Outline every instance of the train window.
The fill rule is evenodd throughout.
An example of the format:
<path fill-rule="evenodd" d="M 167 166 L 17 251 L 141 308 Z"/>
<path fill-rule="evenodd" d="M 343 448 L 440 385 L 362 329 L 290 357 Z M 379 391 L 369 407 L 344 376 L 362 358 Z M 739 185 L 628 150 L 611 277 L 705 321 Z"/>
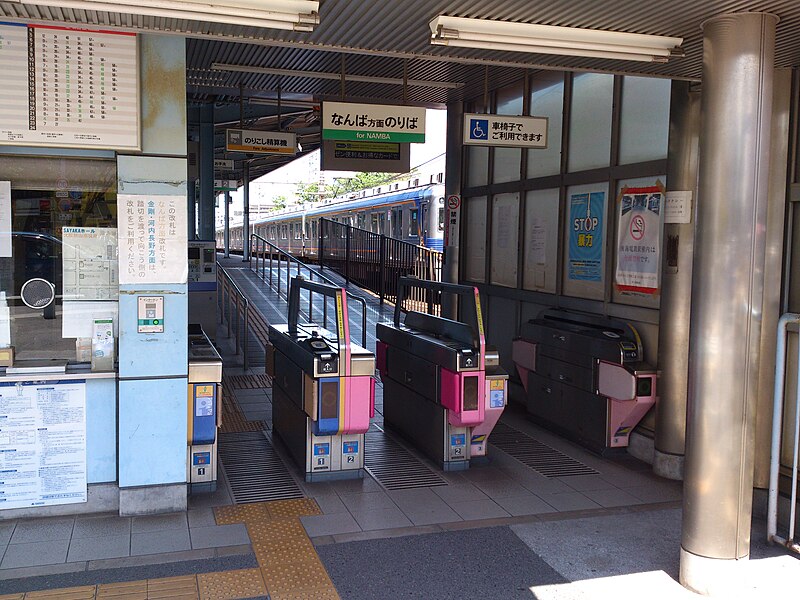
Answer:
<path fill-rule="evenodd" d="M 386 214 L 382 213 L 381 212 L 378 216 L 378 233 L 382 235 L 385 235 L 386 229 L 385 230 L 386 224 Z"/>
<path fill-rule="evenodd" d="M 371 216 L 370 231 L 375 232 L 379 232 L 378 227 L 378 216 L 375 212 Z"/>
<path fill-rule="evenodd" d="M 294 223 L 293 226 L 294 239 L 299 241 L 300 237 L 300 233 L 301 227 L 300 223 Z"/>
<path fill-rule="evenodd" d="M 365 228 L 366 215 L 363 213 L 359 213 L 357 219 L 359 229 L 360 228 Z"/>
<path fill-rule="evenodd" d="M 285 224 L 281 226 L 281 239 L 288 239 L 288 237 L 287 224 L 286 226 Z"/>
<path fill-rule="evenodd" d="M 419 209 L 410 209 L 409 237 L 418 237 L 419 233 Z"/>
<path fill-rule="evenodd" d="M 444 207 L 439 207 L 438 212 L 438 230 L 440 231 L 444 231 L 444 225 L 445 211 Z"/>

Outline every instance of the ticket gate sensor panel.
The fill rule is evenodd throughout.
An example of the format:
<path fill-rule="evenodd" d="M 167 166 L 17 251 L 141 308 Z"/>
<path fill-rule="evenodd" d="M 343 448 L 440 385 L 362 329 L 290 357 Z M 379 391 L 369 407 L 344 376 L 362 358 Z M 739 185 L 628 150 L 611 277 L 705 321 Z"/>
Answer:
<path fill-rule="evenodd" d="M 273 432 L 283 441 L 292 457 L 304 473 L 306 481 L 358 478 L 364 477 L 364 436 L 374 415 L 375 379 L 375 358 L 372 353 L 351 341 L 346 291 L 342 288 L 307 281 L 298 277 L 291 281 L 288 324 L 271 325 L 269 329 L 268 372 L 273 378 Z M 312 293 L 331 300 L 336 304 L 333 329 L 329 329 L 314 323 L 299 324 L 301 292 L 307 291 L 310 303 Z"/>
<path fill-rule="evenodd" d="M 221 405 L 222 359 L 199 325 L 189 325 L 188 405 L 187 480 L 190 493 L 211 492 L 216 491 L 217 475 L 217 453 L 218 429 L 221 424 Z"/>
<path fill-rule="evenodd" d="M 382 323 L 377 326 L 377 363 L 384 389 L 384 419 L 387 426 L 396 430 L 425 453 L 445 470 L 466 470 L 477 458 L 485 460 L 488 438 L 506 406 L 508 376 L 500 367 L 497 352 L 486 347 L 478 290 L 474 287 L 426 281 L 403 277 L 398 282 L 398 296 L 393 323 Z M 401 324 L 402 307 L 413 289 L 430 294 L 453 294 L 461 299 L 463 321 L 455 321 L 427 313 L 407 310 Z M 427 304 L 422 301 L 412 301 L 412 307 L 417 308 Z"/>

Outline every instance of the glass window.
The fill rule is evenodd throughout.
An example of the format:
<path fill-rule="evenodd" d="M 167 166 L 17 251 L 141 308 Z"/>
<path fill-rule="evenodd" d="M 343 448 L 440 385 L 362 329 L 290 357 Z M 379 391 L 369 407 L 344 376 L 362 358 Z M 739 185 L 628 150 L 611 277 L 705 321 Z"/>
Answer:
<path fill-rule="evenodd" d="M 444 207 L 439 207 L 438 210 L 438 231 L 444 231 L 444 225 L 445 211 Z"/>
<path fill-rule="evenodd" d="M 563 115 L 564 81 L 564 73 L 543 71 L 537 75 L 531 82 L 531 93 L 530 114 L 533 116 L 548 117 L 548 130 L 547 134 L 548 142 L 546 149 L 528 149 L 527 178 L 533 178 L 559 174 L 561 166 L 561 146 Z"/>
<path fill-rule="evenodd" d="M 419 237 L 419 209 L 410 209 L 409 237 Z"/>
<path fill-rule="evenodd" d="M 563 291 L 565 295 L 596 299 L 604 299 L 604 290 L 607 202 L 608 182 L 567 187 L 564 239 Z"/>
<path fill-rule="evenodd" d="M 118 281 L 116 175 L 115 164 L 111 161 L 109 181 L 83 181 L 67 167 L 64 172 L 71 173 L 68 188 L 47 181 L 44 172 L 30 173 L 35 178 L 45 178 L 38 182 L 25 175 L 11 178 L 11 230 L 0 232 L 0 238 L 6 238 L 10 252 L 0 259 L 0 346 L 15 346 L 15 360 L 54 359 L 72 362 L 88 362 L 91 358 L 91 318 L 108 317 L 117 321 Z M 29 303 L 38 284 L 43 299 L 54 298 L 45 308 L 31 308 L 23 302 L 22 287 Z M 79 312 L 89 301 L 93 305 L 91 314 Z M 62 164 L 60 159 L 48 159 L 54 165 Z M 92 228 L 76 230 L 65 232 L 67 228 Z M 24 285 L 35 278 L 43 281 Z M 89 164 L 103 161 L 77 161 Z"/>
<path fill-rule="evenodd" d="M 469 187 L 488 185 L 488 161 L 489 151 L 488 147 L 476 146 L 464 147 L 467 152 L 468 162 L 468 169 L 466 175 L 467 182 Z"/>
<path fill-rule="evenodd" d="M 470 281 L 481 282 L 485 281 L 486 232 L 486 219 L 487 197 L 466 198 L 463 206 L 466 223 L 466 240 L 462 240 L 462 245 L 466 247 L 465 255 L 466 261 L 465 278 Z"/>
<path fill-rule="evenodd" d="M 378 217 L 377 213 L 373 213 L 371 214 L 370 223 L 370 231 L 375 232 L 379 231 L 378 230 Z"/>
<path fill-rule="evenodd" d="M 497 195 L 493 198 L 492 207 L 491 271 L 491 283 L 511 287 L 517 287 L 517 268 L 519 216 L 519 193 L 507 193 Z"/>
<path fill-rule="evenodd" d="M 658 281 L 658 293 L 643 293 L 627 290 L 622 292 L 618 287 L 621 275 L 618 271 L 621 266 L 617 262 L 620 255 L 620 246 L 624 244 L 630 246 L 632 232 L 627 236 L 623 235 L 622 225 L 624 222 L 626 232 L 631 232 L 632 219 L 620 215 L 620 204 L 616 202 L 613 217 L 616 223 L 617 235 L 614 246 L 615 257 L 614 272 L 614 284 L 611 299 L 615 302 L 653 308 L 658 308 L 660 304 L 660 291 L 663 239 L 663 217 L 664 199 L 662 196 L 657 216 L 654 212 L 655 206 L 646 205 L 645 226 L 642 233 L 641 245 L 656 249 L 654 253 L 632 251 L 634 255 L 639 254 L 653 266 L 649 268 L 645 265 L 638 269 L 632 269 L 644 273 L 643 285 L 650 285 L 653 273 Z M 666 187 L 666 176 L 662 176 L 631 179 L 618 182 L 617 196 L 620 200 L 623 188 L 639 188 Z M 656 229 L 646 226 L 656 222 Z M 643 200 L 647 202 L 647 198 L 642 195 Z M 654 237 L 651 231 L 657 231 Z"/>
<path fill-rule="evenodd" d="M 671 81 L 667 79 L 625 76 L 623 80 L 620 132 L 619 163 L 627 164 L 667 158 L 668 142 Z"/>
<path fill-rule="evenodd" d="M 569 141 L 569 155 L 568 160 L 569 172 L 573 172 L 609 166 L 610 157 L 614 76 L 609 74 L 589 73 L 582 73 L 573 75 L 573 84 Z"/>
<path fill-rule="evenodd" d="M 525 225 L 523 246 L 524 258 L 523 286 L 527 289 L 552 293 L 556 292 L 558 236 L 559 188 L 528 191 L 525 203 Z"/>
<path fill-rule="evenodd" d="M 521 149 L 496 147 L 494 152 L 493 183 L 499 183 L 520 180 Z M 496 114 L 519 116 L 523 114 L 523 82 L 500 89 L 496 92 L 497 109 Z"/>

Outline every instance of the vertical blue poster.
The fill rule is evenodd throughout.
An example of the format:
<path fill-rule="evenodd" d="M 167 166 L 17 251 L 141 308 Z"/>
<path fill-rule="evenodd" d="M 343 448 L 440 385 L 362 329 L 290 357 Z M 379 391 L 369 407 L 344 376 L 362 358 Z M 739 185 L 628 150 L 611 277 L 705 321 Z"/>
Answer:
<path fill-rule="evenodd" d="M 605 191 L 571 195 L 570 202 L 568 276 L 570 280 L 591 281 L 601 282 L 602 278 L 603 232 L 603 222 L 605 203 Z"/>

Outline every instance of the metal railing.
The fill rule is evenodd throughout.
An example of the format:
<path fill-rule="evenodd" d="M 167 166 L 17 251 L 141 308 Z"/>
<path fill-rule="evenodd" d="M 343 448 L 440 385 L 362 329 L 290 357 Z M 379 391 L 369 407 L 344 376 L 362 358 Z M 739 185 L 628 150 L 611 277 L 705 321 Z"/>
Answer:
<path fill-rule="evenodd" d="M 222 266 L 217 265 L 217 301 L 220 309 L 219 313 L 220 323 L 224 320 L 227 324 L 227 335 L 229 339 L 233 331 L 235 338 L 235 352 L 237 356 L 241 350 L 243 357 L 243 369 L 248 369 L 249 315 L 249 301 L 227 272 Z"/>
<path fill-rule="evenodd" d="M 249 266 L 256 274 L 288 302 L 291 278 L 295 276 L 303 277 L 309 280 L 340 287 L 337 283 L 302 261 L 268 241 L 256 233 L 250 235 L 250 251 Z M 367 341 L 367 307 L 365 299 L 348 294 L 348 300 L 359 304 L 361 309 L 361 345 L 366 347 Z M 309 322 L 313 322 L 314 305 L 314 292 L 308 291 L 308 311 L 306 315 Z M 322 309 L 323 317 L 323 327 L 328 328 L 328 300 L 323 297 Z"/>
<path fill-rule="evenodd" d="M 419 279 L 440 282 L 442 278 L 443 253 L 434 250 L 326 219 L 322 217 L 319 222 L 319 245 L 318 258 L 321 266 L 330 268 L 345 277 L 346 281 L 354 283 L 377 294 L 381 301 L 397 302 L 397 284 L 400 277 L 413 276 Z M 441 296 L 437 294 L 420 300 L 429 304 L 434 314 L 441 314 Z"/>
<path fill-rule="evenodd" d="M 786 313 L 780 318 L 778 326 L 778 337 L 776 354 L 775 383 L 773 401 L 773 410 L 767 530 L 768 541 L 778 543 L 795 552 L 800 554 L 800 545 L 795 539 L 798 472 L 798 458 L 800 454 L 800 352 L 798 352 L 797 363 L 793 366 L 796 370 L 795 384 L 796 388 L 794 398 L 784 401 L 787 369 L 786 361 L 787 351 L 787 339 L 791 327 L 797 333 L 797 327 L 800 323 L 800 314 Z M 782 444 L 792 443 L 791 462 L 791 472 L 788 476 L 791 482 L 788 525 L 786 537 L 777 535 L 779 512 L 779 488 L 781 473 Z M 793 431 L 784 431 L 783 415 L 793 415 Z"/>

